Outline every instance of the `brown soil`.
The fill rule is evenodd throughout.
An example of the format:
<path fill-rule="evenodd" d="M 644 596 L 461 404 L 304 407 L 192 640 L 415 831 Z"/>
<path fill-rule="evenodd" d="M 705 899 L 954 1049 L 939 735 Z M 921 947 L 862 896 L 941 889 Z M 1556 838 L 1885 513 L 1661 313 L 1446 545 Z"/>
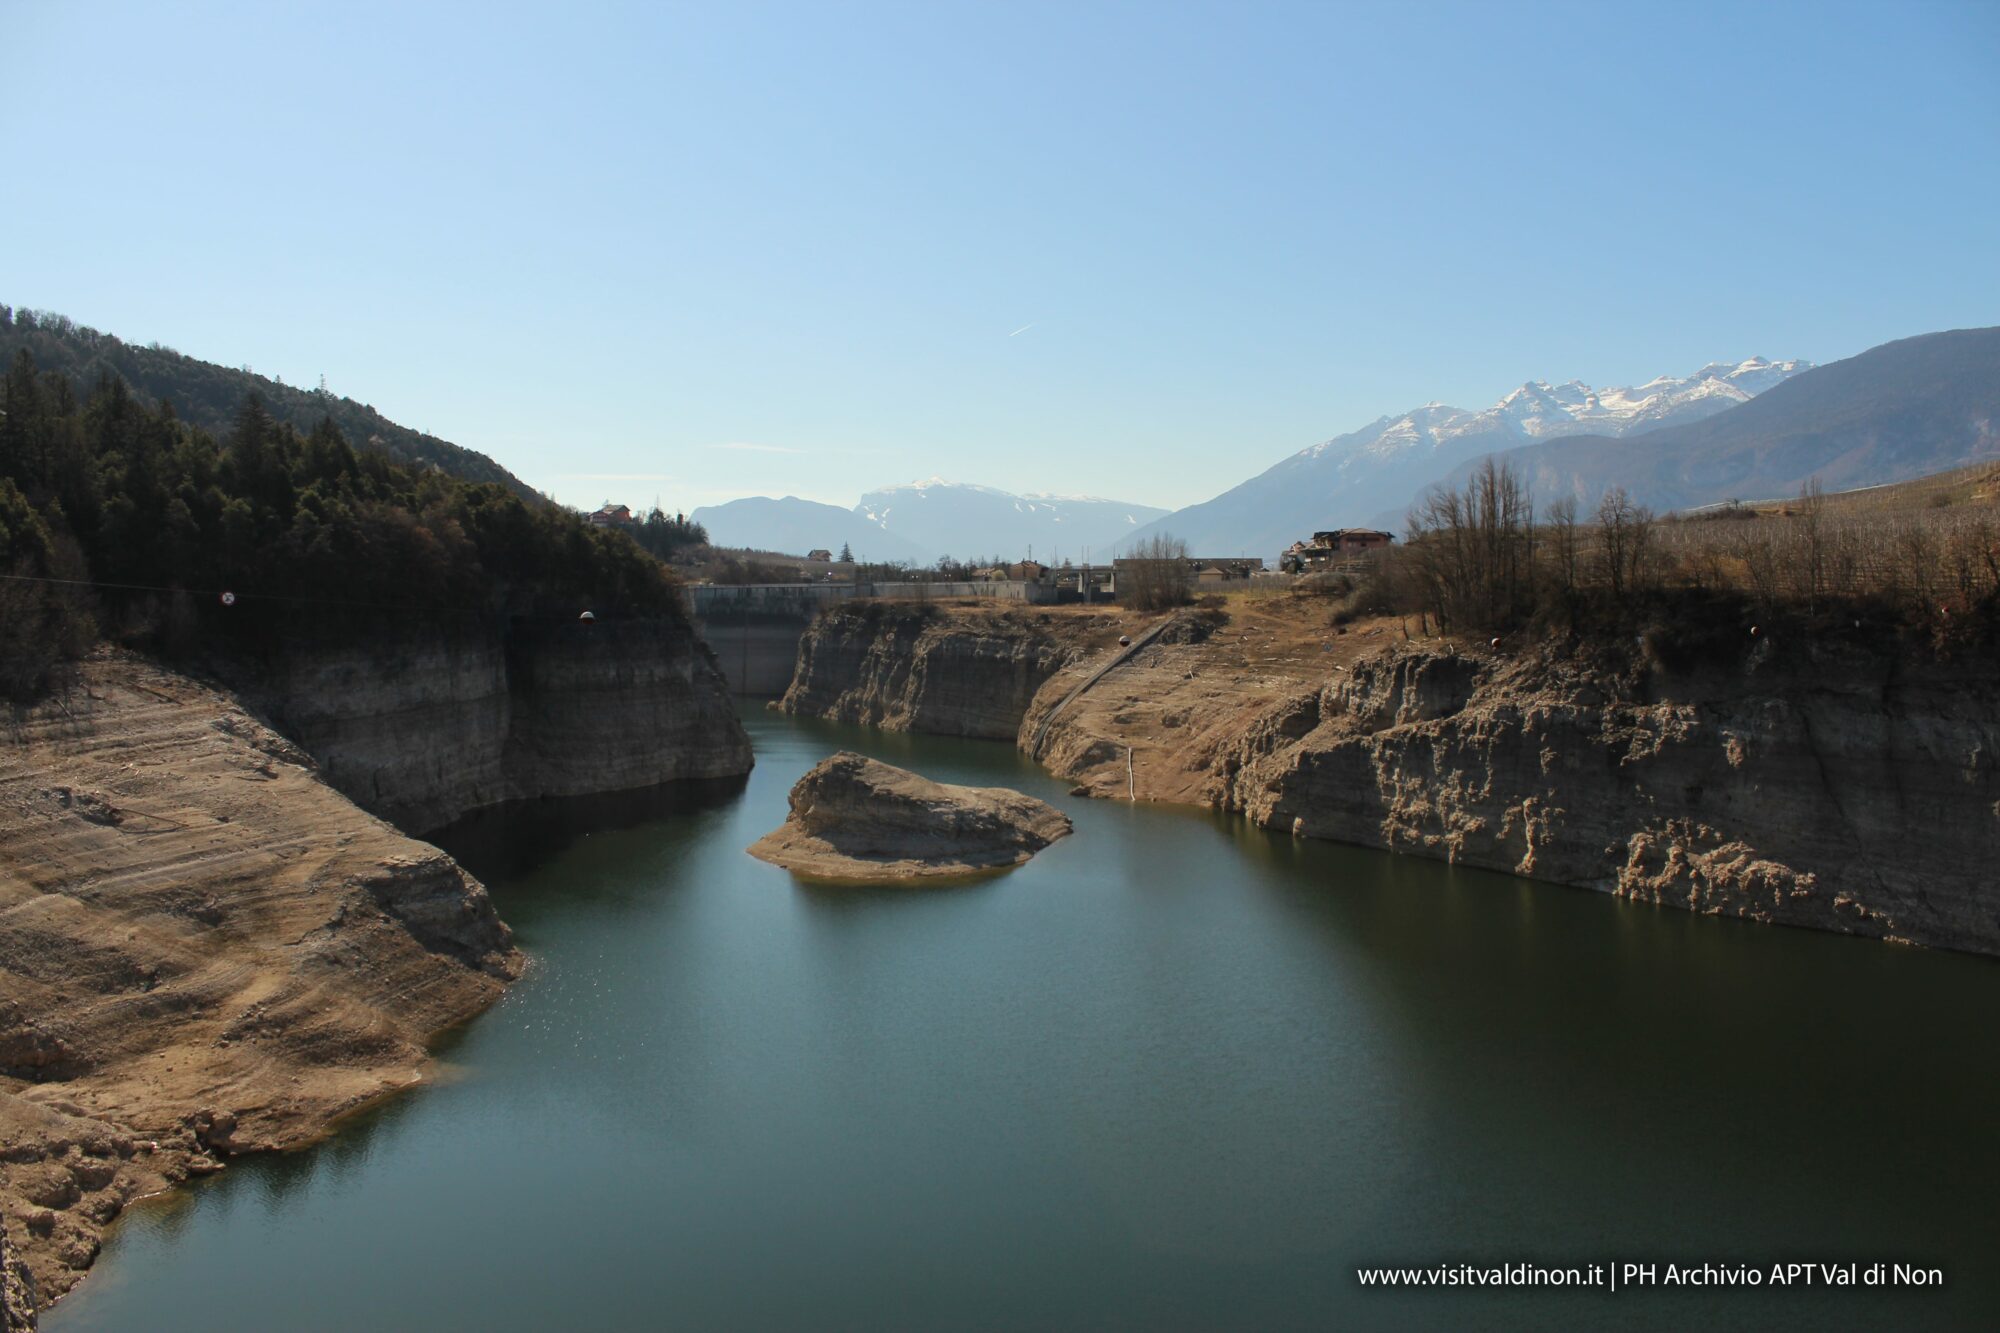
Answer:
<path fill-rule="evenodd" d="M 1047 729 L 1038 759 L 1057 774 L 1074 778 L 1093 796 L 1184 803 L 1208 803 L 1215 759 L 1274 705 L 1308 687 L 1320 686 L 1363 656 L 1404 638 L 1402 623 L 1394 618 L 1363 620 L 1338 629 L 1330 624 L 1331 600 L 1286 594 L 1236 593 L 1219 598 L 1221 606 L 1200 606 L 1174 613 L 1194 627 L 1189 635 L 1171 630 L 1065 704 Z M 1106 662 L 1101 652 L 1075 664 L 1043 687 L 1021 730 L 1025 747 L 1040 728 L 1053 706 Z M 1163 617 L 1126 614 L 1126 623 L 1129 635 L 1134 638 Z M 1170 641 L 1205 634 L 1197 643 Z"/>
<path fill-rule="evenodd" d="M 429 1038 L 489 1006 L 523 965 L 483 888 L 442 853 L 365 814 L 319 779 L 309 758 L 247 713 L 232 696 L 131 656 L 107 651 L 89 661 L 68 693 L 12 714 L 0 750 L 0 1202 L 9 1250 L 27 1265 L 42 1305 L 66 1292 L 95 1257 L 101 1231 L 130 1199 L 160 1190 L 237 1152 L 297 1146 L 324 1134 L 334 1118 L 422 1078 Z"/>

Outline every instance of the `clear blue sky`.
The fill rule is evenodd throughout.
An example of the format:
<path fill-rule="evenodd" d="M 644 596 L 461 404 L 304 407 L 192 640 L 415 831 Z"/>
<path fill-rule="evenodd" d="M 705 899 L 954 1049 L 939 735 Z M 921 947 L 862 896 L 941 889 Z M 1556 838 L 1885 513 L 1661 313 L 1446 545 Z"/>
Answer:
<path fill-rule="evenodd" d="M 1831 360 L 1903 334 L 2000 322 L 2000 4 L 1035 4 L 510 6 L 1 3 L 0 299 L 308 385 L 319 377 L 400 420 L 481 450 L 569 503 L 661 498 L 670 509 L 763 492 L 849 503 L 869 488 L 928 475 L 1177 506 L 1208 497 L 1306 444 L 1431 398 L 1477 408 L 1529 377 L 1625 384 L 1751 354 Z"/>

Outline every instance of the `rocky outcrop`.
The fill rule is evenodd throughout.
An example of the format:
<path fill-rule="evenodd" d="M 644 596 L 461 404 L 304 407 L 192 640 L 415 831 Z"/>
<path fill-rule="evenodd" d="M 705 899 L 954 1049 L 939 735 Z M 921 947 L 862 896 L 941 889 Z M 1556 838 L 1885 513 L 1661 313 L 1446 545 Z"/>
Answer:
<path fill-rule="evenodd" d="M 2000 676 L 1990 663 L 1913 662 L 1895 650 L 1803 641 L 1779 650 L 1767 642 L 1739 656 L 1673 672 L 1634 649 L 1501 657 L 1447 649 L 1398 648 L 1362 661 L 1321 689 L 1300 692 L 1268 710 L 1214 761 L 1209 798 L 1272 828 L 1478 865 L 1696 910 L 2000 955 Z"/>
<path fill-rule="evenodd" d="M 1069 818 L 1045 803 L 1006 788 L 978 788 L 937 783 L 905 770 L 843 750 L 816 766 L 793 785 L 787 822 L 748 849 L 756 857 L 813 877 L 879 882 L 965 874 L 1019 864 L 1071 830 Z"/>
<path fill-rule="evenodd" d="M 37 1309 L 32 1290 L 32 1283 L 24 1267 L 15 1260 L 5 1238 L 4 1231 L 0 1231 L 0 1329 L 8 1333 L 35 1329 L 37 1325 Z"/>
<path fill-rule="evenodd" d="M 0 1223 L 43 1304 L 62 1295 L 96 1256 L 99 1233 L 130 1199 L 160 1190 L 237 1152 L 297 1145 L 320 1135 L 337 1116 L 421 1078 L 429 1039 L 493 1003 L 523 964 L 483 887 L 441 851 L 401 835 L 323 782 L 308 755 L 258 722 L 234 696 L 128 655 L 106 651 L 84 664 L 76 689 L 15 714 L 0 749 Z"/>
<path fill-rule="evenodd" d="M 362 638 L 317 640 L 219 662 L 218 672 L 319 762 L 325 779 L 369 811 L 412 831 L 433 830 L 472 810 L 518 799 L 614 792 L 677 780 L 739 776 L 752 766 L 751 750 L 712 655 L 686 621 L 516 623 L 505 628 L 400 626 Z"/>
<path fill-rule="evenodd" d="M 1030 703 L 1045 682 L 1079 655 L 1079 644 L 1050 617 L 1027 612 L 956 615 L 922 604 L 873 603 L 836 608 L 821 616 L 805 634 L 790 687 L 777 705 L 780 711 L 890 729 L 965 737 L 1013 740 Z"/>
<path fill-rule="evenodd" d="M 1407 642 L 1408 627 L 1390 618 L 1333 626 L 1313 599 L 1248 599 L 1198 633 L 1162 633 L 1144 645 L 1141 623 L 1126 624 L 1135 652 L 994 616 L 969 628 L 946 617 L 828 618 L 803 649 L 788 708 L 851 720 L 963 735 L 966 711 L 937 704 L 977 692 L 978 662 L 1008 661 L 1051 644 L 1066 656 L 1018 718 L 1016 744 L 1089 795 L 1219 805 L 1275 829 L 1477 865 L 1696 910 L 2000 955 L 2000 669 L 1989 652 L 1943 661 L 1914 644 L 1798 632 L 1776 640 L 1729 637 L 1705 659 L 1668 665 L 1650 641 L 1572 650 L 1534 644 L 1505 652 Z M 1011 699 L 988 723 L 996 731 L 1014 714 Z"/>

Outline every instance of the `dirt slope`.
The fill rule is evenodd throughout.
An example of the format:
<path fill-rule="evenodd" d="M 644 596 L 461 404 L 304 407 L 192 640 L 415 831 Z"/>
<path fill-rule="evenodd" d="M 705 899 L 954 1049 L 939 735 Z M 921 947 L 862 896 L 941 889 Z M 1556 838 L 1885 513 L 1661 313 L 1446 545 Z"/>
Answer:
<path fill-rule="evenodd" d="M 129 1199 L 158 1190 L 237 1151 L 295 1146 L 321 1135 L 336 1116 L 421 1078 L 429 1038 L 492 1004 L 522 965 L 482 886 L 437 849 L 402 836 L 320 781 L 310 759 L 221 692 L 131 656 L 106 651 L 85 664 L 76 689 L 9 718 L 0 745 L 0 1202 L 10 1250 L 25 1263 L 43 1305 L 69 1288 L 94 1257 L 101 1230 Z"/>

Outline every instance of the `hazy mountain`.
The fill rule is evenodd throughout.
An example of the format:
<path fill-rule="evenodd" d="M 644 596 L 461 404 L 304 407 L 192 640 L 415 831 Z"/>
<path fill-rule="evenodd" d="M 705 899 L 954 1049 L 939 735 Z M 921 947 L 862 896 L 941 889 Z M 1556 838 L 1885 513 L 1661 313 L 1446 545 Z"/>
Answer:
<path fill-rule="evenodd" d="M 802 555 L 820 547 L 838 555 L 844 544 L 850 545 L 857 560 L 930 564 L 937 555 L 874 526 L 854 510 L 789 496 L 782 498 L 750 497 L 694 510 L 690 519 L 706 527 L 712 544 Z"/>
<path fill-rule="evenodd" d="M 1556 386 L 1540 380 L 1524 384 L 1487 409 L 1474 412 L 1435 402 L 1309 447 L 1213 499 L 1175 512 L 1133 534 L 1140 539 L 1163 531 L 1185 540 L 1196 555 L 1274 555 L 1292 541 L 1317 529 L 1368 524 L 1400 527 L 1400 515 L 1412 496 L 1466 460 L 1529 442 L 1585 433 L 1619 436 L 1651 432 L 1728 411 L 1809 368 L 1809 362 L 1751 359 L 1736 363 L 1712 363 L 1683 378 L 1661 377 L 1637 386 L 1596 389 L 1575 380 Z"/>
<path fill-rule="evenodd" d="M 1748 500 L 1789 497 L 1815 475 L 1829 491 L 1896 482 L 2000 456 L 2000 327 L 1928 334 L 1885 344 L 1851 358 L 1799 373 L 1751 401 L 1703 420 L 1630 438 L 1584 435 L 1515 447 L 1499 455 L 1521 469 L 1542 503 L 1567 494 L 1593 506 L 1609 486 L 1622 486 L 1638 501 L 1661 511 L 1734 498 Z M 1454 470 L 1451 481 L 1461 481 L 1469 463 Z"/>
<path fill-rule="evenodd" d="M 1052 561 L 1067 558 L 1081 562 L 1087 547 L 1096 558 L 1104 558 L 1111 546 L 1168 512 L 1160 508 L 1101 498 L 1034 493 L 1016 494 L 990 487 L 932 479 L 872 491 L 863 495 L 855 510 L 878 529 L 934 551 L 966 559 L 998 555 L 1017 560 L 1032 551 L 1036 558 Z"/>
<path fill-rule="evenodd" d="M 356 448 L 374 441 L 400 463 L 435 466 L 453 476 L 475 482 L 499 482 L 526 498 L 539 498 L 538 492 L 486 455 L 392 422 L 369 405 L 314 389 L 288 385 L 249 371 L 198 360 L 159 345 L 139 346 L 49 313 L 21 310 L 0 319 L 0 364 L 11 361 L 20 349 L 28 349 L 40 369 L 58 371 L 85 387 L 107 372 L 121 377 L 144 404 L 170 400 L 179 418 L 220 438 L 227 437 L 243 399 L 253 391 L 261 395 L 272 415 L 308 433 L 323 416 L 330 416 Z"/>

